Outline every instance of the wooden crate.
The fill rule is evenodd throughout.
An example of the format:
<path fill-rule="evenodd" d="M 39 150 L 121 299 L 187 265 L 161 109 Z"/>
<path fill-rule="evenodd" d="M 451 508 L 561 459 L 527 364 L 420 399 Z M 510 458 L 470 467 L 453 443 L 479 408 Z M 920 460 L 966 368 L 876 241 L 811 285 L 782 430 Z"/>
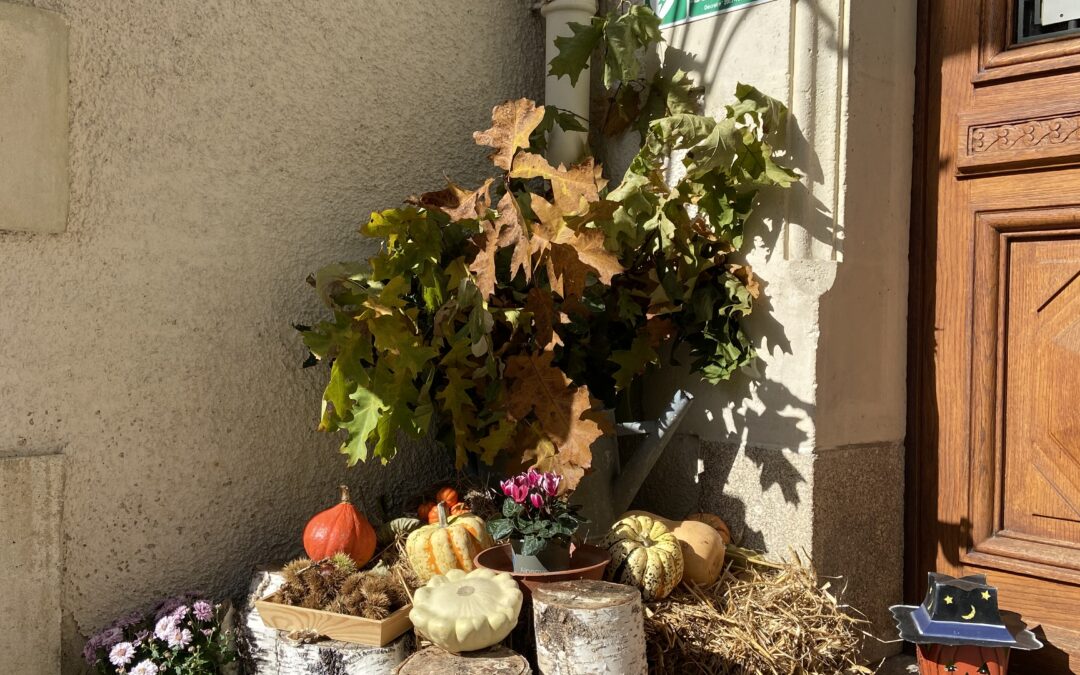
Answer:
<path fill-rule="evenodd" d="M 411 604 L 403 607 L 381 621 L 288 605 L 276 601 L 278 594 L 275 592 L 254 603 L 265 625 L 279 630 L 290 631 L 310 631 L 329 638 L 343 642 L 381 647 L 389 643 L 412 627 L 409 615 Z"/>

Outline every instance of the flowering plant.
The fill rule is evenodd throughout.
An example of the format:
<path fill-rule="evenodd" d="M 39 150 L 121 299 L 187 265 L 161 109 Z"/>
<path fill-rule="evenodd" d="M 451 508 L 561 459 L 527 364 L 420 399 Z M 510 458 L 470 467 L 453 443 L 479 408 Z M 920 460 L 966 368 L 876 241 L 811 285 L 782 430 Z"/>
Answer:
<path fill-rule="evenodd" d="M 559 495 L 563 480 L 561 475 L 551 472 L 540 472 L 534 469 L 530 470 L 503 481 L 500 485 L 503 496 L 501 511 L 504 517 L 488 520 L 488 529 L 494 539 L 499 540 L 511 537 L 523 539 L 522 554 L 534 555 L 545 548 L 551 540 L 567 541 L 586 520 L 578 514 L 579 506 L 570 506 L 565 494 Z"/>
<path fill-rule="evenodd" d="M 136 675 L 200 675 L 221 672 L 222 666 L 236 659 L 231 633 L 222 626 L 222 606 L 195 596 L 184 595 L 168 599 L 150 613 L 135 612 L 122 617 L 90 638 L 83 649 L 84 660 L 98 673 Z"/>

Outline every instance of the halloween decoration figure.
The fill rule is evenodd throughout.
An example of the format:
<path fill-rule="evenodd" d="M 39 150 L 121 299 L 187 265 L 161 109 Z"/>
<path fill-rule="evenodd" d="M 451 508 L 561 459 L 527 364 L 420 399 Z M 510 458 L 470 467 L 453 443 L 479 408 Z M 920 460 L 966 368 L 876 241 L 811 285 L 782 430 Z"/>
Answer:
<path fill-rule="evenodd" d="M 957 579 L 943 574 L 930 573 L 928 593 L 920 606 L 895 606 L 890 608 L 899 627 L 901 638 L 917 644 L 920 673 L 926 675 L 953 673 L 957 675 L 1006 675 L 1010 649 L 1033 650 L 1043 646 L 1014 613 L 999 610 L 997 589 L 987 584 L 985 575 L 972 575 Z"/>

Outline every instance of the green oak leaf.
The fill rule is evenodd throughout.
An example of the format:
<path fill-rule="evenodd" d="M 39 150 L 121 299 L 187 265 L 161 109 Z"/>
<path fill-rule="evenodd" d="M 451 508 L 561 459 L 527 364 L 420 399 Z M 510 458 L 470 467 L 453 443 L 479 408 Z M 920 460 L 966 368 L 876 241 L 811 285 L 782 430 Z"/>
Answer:
<path fill-rule="evenodd" d="M 353 466 L 359 461 L 366 461 L 368 454 L 368 438 L 384 418 L 382 414 L 384 406 L 383 402 L 373 391 L 363 388 L 358 388 L 350 397 L 354 403 L 350 409 L 352 418 L 340 423 L 340 427 L 348 431 L 348 438 L 341 448 L 341 453 L 348 455 L 347 466 Z M 382 435 L 380 430 L 380 442 Z M 381 455 L 377 450 L 376 454 Z"/>
<path fill-rule="evenodd" d="M 574 22 L 568 23 L 573 35 L 556 37 L 554 41 L 559 53 L 550 61 L 548 74 L 559 77 L 568 76 L 572 85 L 576 86 L 579 76 L 588 66 L 594 51 L 604 36 L 607 19 L 600 17 L 594 17 L 589 24 L 582 24 Z"/>
<path fill-rule="evenodd" d="M 639 333 L 634 339 L 629 350 L 619 350 L 613 351 L 609 360 L 619 366 L 614 375 L 615 384 L 617 388 L 622 389 L 629 385 L 637 375 L 645 371 L 646 367 L 650 364 L 658 362 L 659 356 L 650 343 L 648 335 Z"/>

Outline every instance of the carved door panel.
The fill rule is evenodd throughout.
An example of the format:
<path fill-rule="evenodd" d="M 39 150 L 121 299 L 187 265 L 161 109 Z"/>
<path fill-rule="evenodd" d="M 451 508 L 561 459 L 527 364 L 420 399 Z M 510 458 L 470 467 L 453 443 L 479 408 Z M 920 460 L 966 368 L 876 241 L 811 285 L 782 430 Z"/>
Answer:
<path fill-rule="evenodd" d="M 1003 606 L 1021 613 L 1048 645 L 1041 652 L 1013 655 L 1015 673 L 1080 673 L 1080 33 L 1072 23 L 1041 29 L 1031 21 L 1042 5 L 1031 0 L 924 0 L 921 26 L 920 105 L 918 110 L 912 245 L 909 447 L 909 599 L 919 601 L 928 570 L 957 574 L 984 573 L 1000 587 Z"/>

